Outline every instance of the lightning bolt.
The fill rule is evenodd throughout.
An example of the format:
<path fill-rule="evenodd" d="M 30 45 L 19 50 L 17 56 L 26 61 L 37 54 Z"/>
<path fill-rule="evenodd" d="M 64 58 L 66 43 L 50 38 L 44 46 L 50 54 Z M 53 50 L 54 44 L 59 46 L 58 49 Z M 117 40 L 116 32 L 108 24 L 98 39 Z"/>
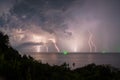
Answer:
<path fill-rule="evenodd" d="M 60 50 L 57 45 L 55 39 L 47 39 L 51 41 L 52 41 L 58 53 L 59 51 L 60 53 Z"/>
<path fill-rule="evenodd" d="M 94 50 L 94 52 L 96 52 L 96 49 L 97 49 L 95 44 L 93 40 L 93 35 L 92 32 L 88 31 L 89 34 L 88 45 L 89 45 L 90 52 L 93 52 L 93 50 Z M 93 49 L 94 48 L 94 49 Z"/>
<path fill-rule="evenodd" d="M 94 52 L 96 52 L 96 46 L 94 42 L 93 41 L 92 39 L 91 42 L 91 43 L 94 48 Z"/>
<path fill-rule="evenodd" d="M 56 44 L 55 42 L 54 45 L 58 52 L 60 52 L 60 50 Z"/>
<path fill-rule="evenodd" d="M 92 52 L 91 40 L 91 35 L 89 35 L 88 43 L 90 52 Z M 90 33 L 89 32 L 89 34 L 90 34 Z"/>

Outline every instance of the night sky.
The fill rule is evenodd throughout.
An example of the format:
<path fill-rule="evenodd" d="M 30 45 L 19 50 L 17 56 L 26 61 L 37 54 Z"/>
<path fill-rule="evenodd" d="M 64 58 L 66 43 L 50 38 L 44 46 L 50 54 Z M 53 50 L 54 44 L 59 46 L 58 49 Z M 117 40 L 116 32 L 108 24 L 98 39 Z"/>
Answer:
<path fill-rule="evenodd" d="M 9 35 L 10 39 L 10 43 L 12 46 L 14 48 L 21 52 L 58 52 L 62 51 L 77 52 L 104 52 L 102 51 L 111 52 L 120 52 L 120 22 L 120 0 L 0 0 L 0 30 Z"/>

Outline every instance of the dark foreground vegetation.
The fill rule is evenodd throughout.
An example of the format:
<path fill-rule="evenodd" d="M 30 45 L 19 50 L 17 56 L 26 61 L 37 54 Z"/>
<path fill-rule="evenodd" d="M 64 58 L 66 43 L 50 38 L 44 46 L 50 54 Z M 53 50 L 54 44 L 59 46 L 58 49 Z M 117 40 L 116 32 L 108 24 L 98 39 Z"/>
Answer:
<path fill-rule="evenodd" d="M 76 70 L 69 70 L 71 69 L 67 67 L 67 64 L 64 64 L 60 66 L 54 65 L 55 66 L 51 66 L 48 64 L 42 64 L 42 63 L 35 60 L 32 57 L 24 55 L 25 56 L 22 56 L 15 50 L 11 47 L 9 43 L 9 39 L 7 35 L 4 35 L 4 34 L 0 32 L 0 80 L 120 80 L 120 73 L 119 69 L 114 68 L 109 65 L 100 65 L 90 64 L 84 67 L 75 69 Z"/>

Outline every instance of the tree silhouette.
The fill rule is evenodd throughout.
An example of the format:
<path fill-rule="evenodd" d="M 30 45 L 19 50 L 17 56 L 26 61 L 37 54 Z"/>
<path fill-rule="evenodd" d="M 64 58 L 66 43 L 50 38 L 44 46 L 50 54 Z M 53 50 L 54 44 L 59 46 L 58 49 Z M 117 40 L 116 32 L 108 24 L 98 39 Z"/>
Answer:
<path fill-rule="evenodd" d="M 1 32 L 0 33 L 0 50 L 3 50 L 4 52 L 5 48 L 6 50 L 9 44 L 9 40 L 8 36 L 4 34 Z"/>

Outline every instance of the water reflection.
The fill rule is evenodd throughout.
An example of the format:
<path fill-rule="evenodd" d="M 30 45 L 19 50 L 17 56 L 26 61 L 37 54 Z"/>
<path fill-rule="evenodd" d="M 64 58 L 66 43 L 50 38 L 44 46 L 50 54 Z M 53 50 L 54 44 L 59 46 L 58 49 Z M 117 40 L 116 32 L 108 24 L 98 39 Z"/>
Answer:
<path fill-rule="evenodd" d="M 95 53 L 82 53 L 84 54 L 80 53 L 76 53 L 78 54 L 72 53 L 67 54 L 69 55 L 65 55 L 62 53 L 28 53 L 26 54 L 30 55 L 37 60 L 40 60 L 44 63 L 49 63 L 51 65 L 55 65 L 53 64 L 60 65 L 64 63 L 64 62 L 68 63 L 71 68 L 72 68 L 74 67 L 74 68 L 81 67 L 91 63 L 102 64 L 111 64 L 112 66 L 119 67 L 120 69 L 120 63 L 119 65 L 120 60 L 119 57 L 120 59 L 120 54 L 116 53 L 116 54 L 109 53 L 111 54 L 107 53 L 109 54 Z M 73 66 L 73 63 L 75 63 L 75 67 Z"/>

